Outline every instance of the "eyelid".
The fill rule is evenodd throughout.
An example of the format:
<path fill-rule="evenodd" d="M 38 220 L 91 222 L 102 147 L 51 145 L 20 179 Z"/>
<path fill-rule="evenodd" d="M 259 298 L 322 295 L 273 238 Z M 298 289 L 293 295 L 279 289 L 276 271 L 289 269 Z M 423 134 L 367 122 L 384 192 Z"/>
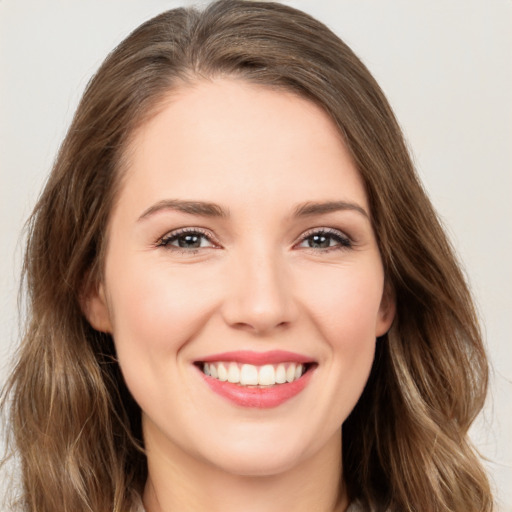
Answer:
<path fill-rule="evenodd" d="M 327 248 L 323 249 L 324 252 L 329 250 L 336 249 L 348 249 L 352 247 L 355 243 L 353 239 L 343 231 L 330 227 L 320 226 L 313 228 L 309 229 L 301 234 L 297 242 L 292 247 L 296 247 L 302 243 L 308 238 L 316 234 L 321 234 L 330 235 L 337 238 L 341 239 L 344 243 L 339 246 L 334 246 Z M 309 248 L 314 251 L 318 253 L 318 249 Z"/>
<path fill-rule="evenodd" d="M 220 247 L 220 244 L 212 233 L 212 232 L 203 228 L 187 226 L 188 227 L 179 228 L 172 230 L 168 232 L 157 240 L 155 244 L 156 247 L 171 247 L 180 250 L 180 248 L 169 245 L 171 240 L 185 234 L 196 233 L 201 235 L 205 237 L 212 245 L 216 247 Z M 188 253 L 195 249 L 187 249 Z"/>
<path fill-rule="evenodd" d="M 199 234 L 203 236 L 216 248 L 220 248 L 222 246 L 211 231 L 204 228 L 188 226 L 169 231 L 155 242 L 156 247 L 172 248 L 174 250 L 180 250 L 180 248 L 170 245 L 170 242 L 182 235 L 193 233 Z M 354 240 L 343 231 L 335 228 L 323 226 L 311 228 L 301 234 L 297 241 L 293 245 L 294 249 L 308 238 L 316 234 L 320 234 L 329 235 L 340 240 L 340 245 L 333 246 L 321 250 L 325 251 L 335 249 L 348 249 L 354 245 Z M 186 252 L 191 252 L 195 250 L 199 250 L 199 248 L 194 249 L 186 249 Z M 311 248 L 313 251 L 317 252 L 320 250 Z"/>

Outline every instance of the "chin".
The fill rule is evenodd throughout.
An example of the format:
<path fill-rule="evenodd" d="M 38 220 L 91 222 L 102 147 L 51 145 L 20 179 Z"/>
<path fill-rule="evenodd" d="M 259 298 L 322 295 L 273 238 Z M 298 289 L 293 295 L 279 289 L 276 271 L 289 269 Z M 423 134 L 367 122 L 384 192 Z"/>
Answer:
<path fill-rule="evenodd" d="M 293 440 L 281 435 L 268 440 L 263 437 L 248 436 L 238 439 L 234 436 L 231 437 L 229 446 L 221 446 L 214 454 L 209 450 L 203 454 L 209 463 L 230 474 L 242 476 L 273 476 L 284 473 L 302 464 L 309 456 L 308 450 L 304 449 L 310 444 L 298 439 Z M 312 445 L 310 452 L 314 453 L 315 449 Z"/>
<path fill-rule="evenodd" d="M 302 462 L 301 458 L 296 454 L 287 456 L 282 454 L 276 454 L 275 450 L 271 453 L 262 453 L 246 454 L 234 453 L 226 457 L 219 465 L 219 461 L 215 461 L 216 466 L 227 473 L 244 477 L 263 477 L 279 475 L 291 470 Z"/>

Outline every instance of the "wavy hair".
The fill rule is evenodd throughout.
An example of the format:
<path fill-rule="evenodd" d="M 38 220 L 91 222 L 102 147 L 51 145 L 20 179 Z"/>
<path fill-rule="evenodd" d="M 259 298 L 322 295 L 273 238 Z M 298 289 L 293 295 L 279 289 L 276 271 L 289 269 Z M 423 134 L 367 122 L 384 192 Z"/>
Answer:
<path fill-rule="evenodd" d="M 22 478 L 20 509 L 27 512 L 123 512 L 135 510 L 135 494 L 142 491 L 147 471 L 141 435 L 140 410 L 128 392 L 118 367 L 112 338 L 91 328 L 79 307 L 84 290 L 101 282 L 108 220 L 122 177 L 124 149 L 136 128 L 156 113 L 168 91 L 195 81 L 224 76 L 293 92 L 321 106 L 337 126 L 364 181 L 387 282 L 395 297 L 397 312 L 391 331 L 378 340 L 375 361 L 365 391 L 343 427 L 343 473 L 350 498 L 359 500 L 367 509 L 442 512 L 492 511 L 493 505 L 487 477 L 468 438 L 468 428 L 484 403 L 488 374 L 487 362 L 470 293 L 447 237 L 417 177 L 398 124 L 383 93 L 365 66 L 336 35 L 309 15 L 277 3 L 220 0 L 201 10 L 182 8 L 168 11 L 141 25 L 109 55 L 87 87 L 42 194 L 29 221 L 23 273 L 28 306 L 26 326 L 16 365 L 3 395 L 3 409 L 8 410 L 10 430 Z"/>

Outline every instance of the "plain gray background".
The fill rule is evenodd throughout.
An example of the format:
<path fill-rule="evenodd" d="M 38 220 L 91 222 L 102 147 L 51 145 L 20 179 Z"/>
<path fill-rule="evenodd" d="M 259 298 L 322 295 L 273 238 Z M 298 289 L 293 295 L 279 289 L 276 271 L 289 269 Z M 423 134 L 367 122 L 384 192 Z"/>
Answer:
<path fill-rule="evenodd" d="M 391 102 L 402 125 L 424 183 L 462 259 L 480 311 L 493 368 L 491 394 L 486 409 L 472 430 L 472 436 L 482 453 L 490 460 L 487 464 L 496 487 L 501 510 L 512 511 L 512 323 L 511 319 L 512 265 L 512 6 L 511 0 L 300 0 L 284 2 L 306 10 L 327 24 L 351 46 L 375 75 Z M 17 292 L 22 242 L 21 229 L 35 202 L 86 82 L 109 51 L 142 21 L 166 9 L 200 2 L 152 0 L 0 0 L 0 383 L 6 379 L 8 361 L 18 341 Z"/>

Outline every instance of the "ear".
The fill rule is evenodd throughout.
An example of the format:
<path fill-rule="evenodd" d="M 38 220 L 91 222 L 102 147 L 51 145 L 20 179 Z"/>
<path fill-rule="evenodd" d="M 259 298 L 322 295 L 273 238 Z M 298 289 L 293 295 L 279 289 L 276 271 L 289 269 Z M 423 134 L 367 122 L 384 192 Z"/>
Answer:
<path fill-rule="evenodd" d="M 99 331 L 107 333 L 112 333 L 112 326 L 110 318 L 110 313 L 106 299 L 104 286 L 102 283 L 98 285 L 92 285 L 89 289 L 83 296 L 80 301 L 81 308 L 85 316 L 93 328 Z"/>
<path fill-rule="evenodd" d="M 394 293 L 390 286 L 385 284 L 383 294 L 380 305 L 376 325 L 376 336 L 377 338 L 386 334 L 391 327 L 396 311 L 396 302 Z"/>

